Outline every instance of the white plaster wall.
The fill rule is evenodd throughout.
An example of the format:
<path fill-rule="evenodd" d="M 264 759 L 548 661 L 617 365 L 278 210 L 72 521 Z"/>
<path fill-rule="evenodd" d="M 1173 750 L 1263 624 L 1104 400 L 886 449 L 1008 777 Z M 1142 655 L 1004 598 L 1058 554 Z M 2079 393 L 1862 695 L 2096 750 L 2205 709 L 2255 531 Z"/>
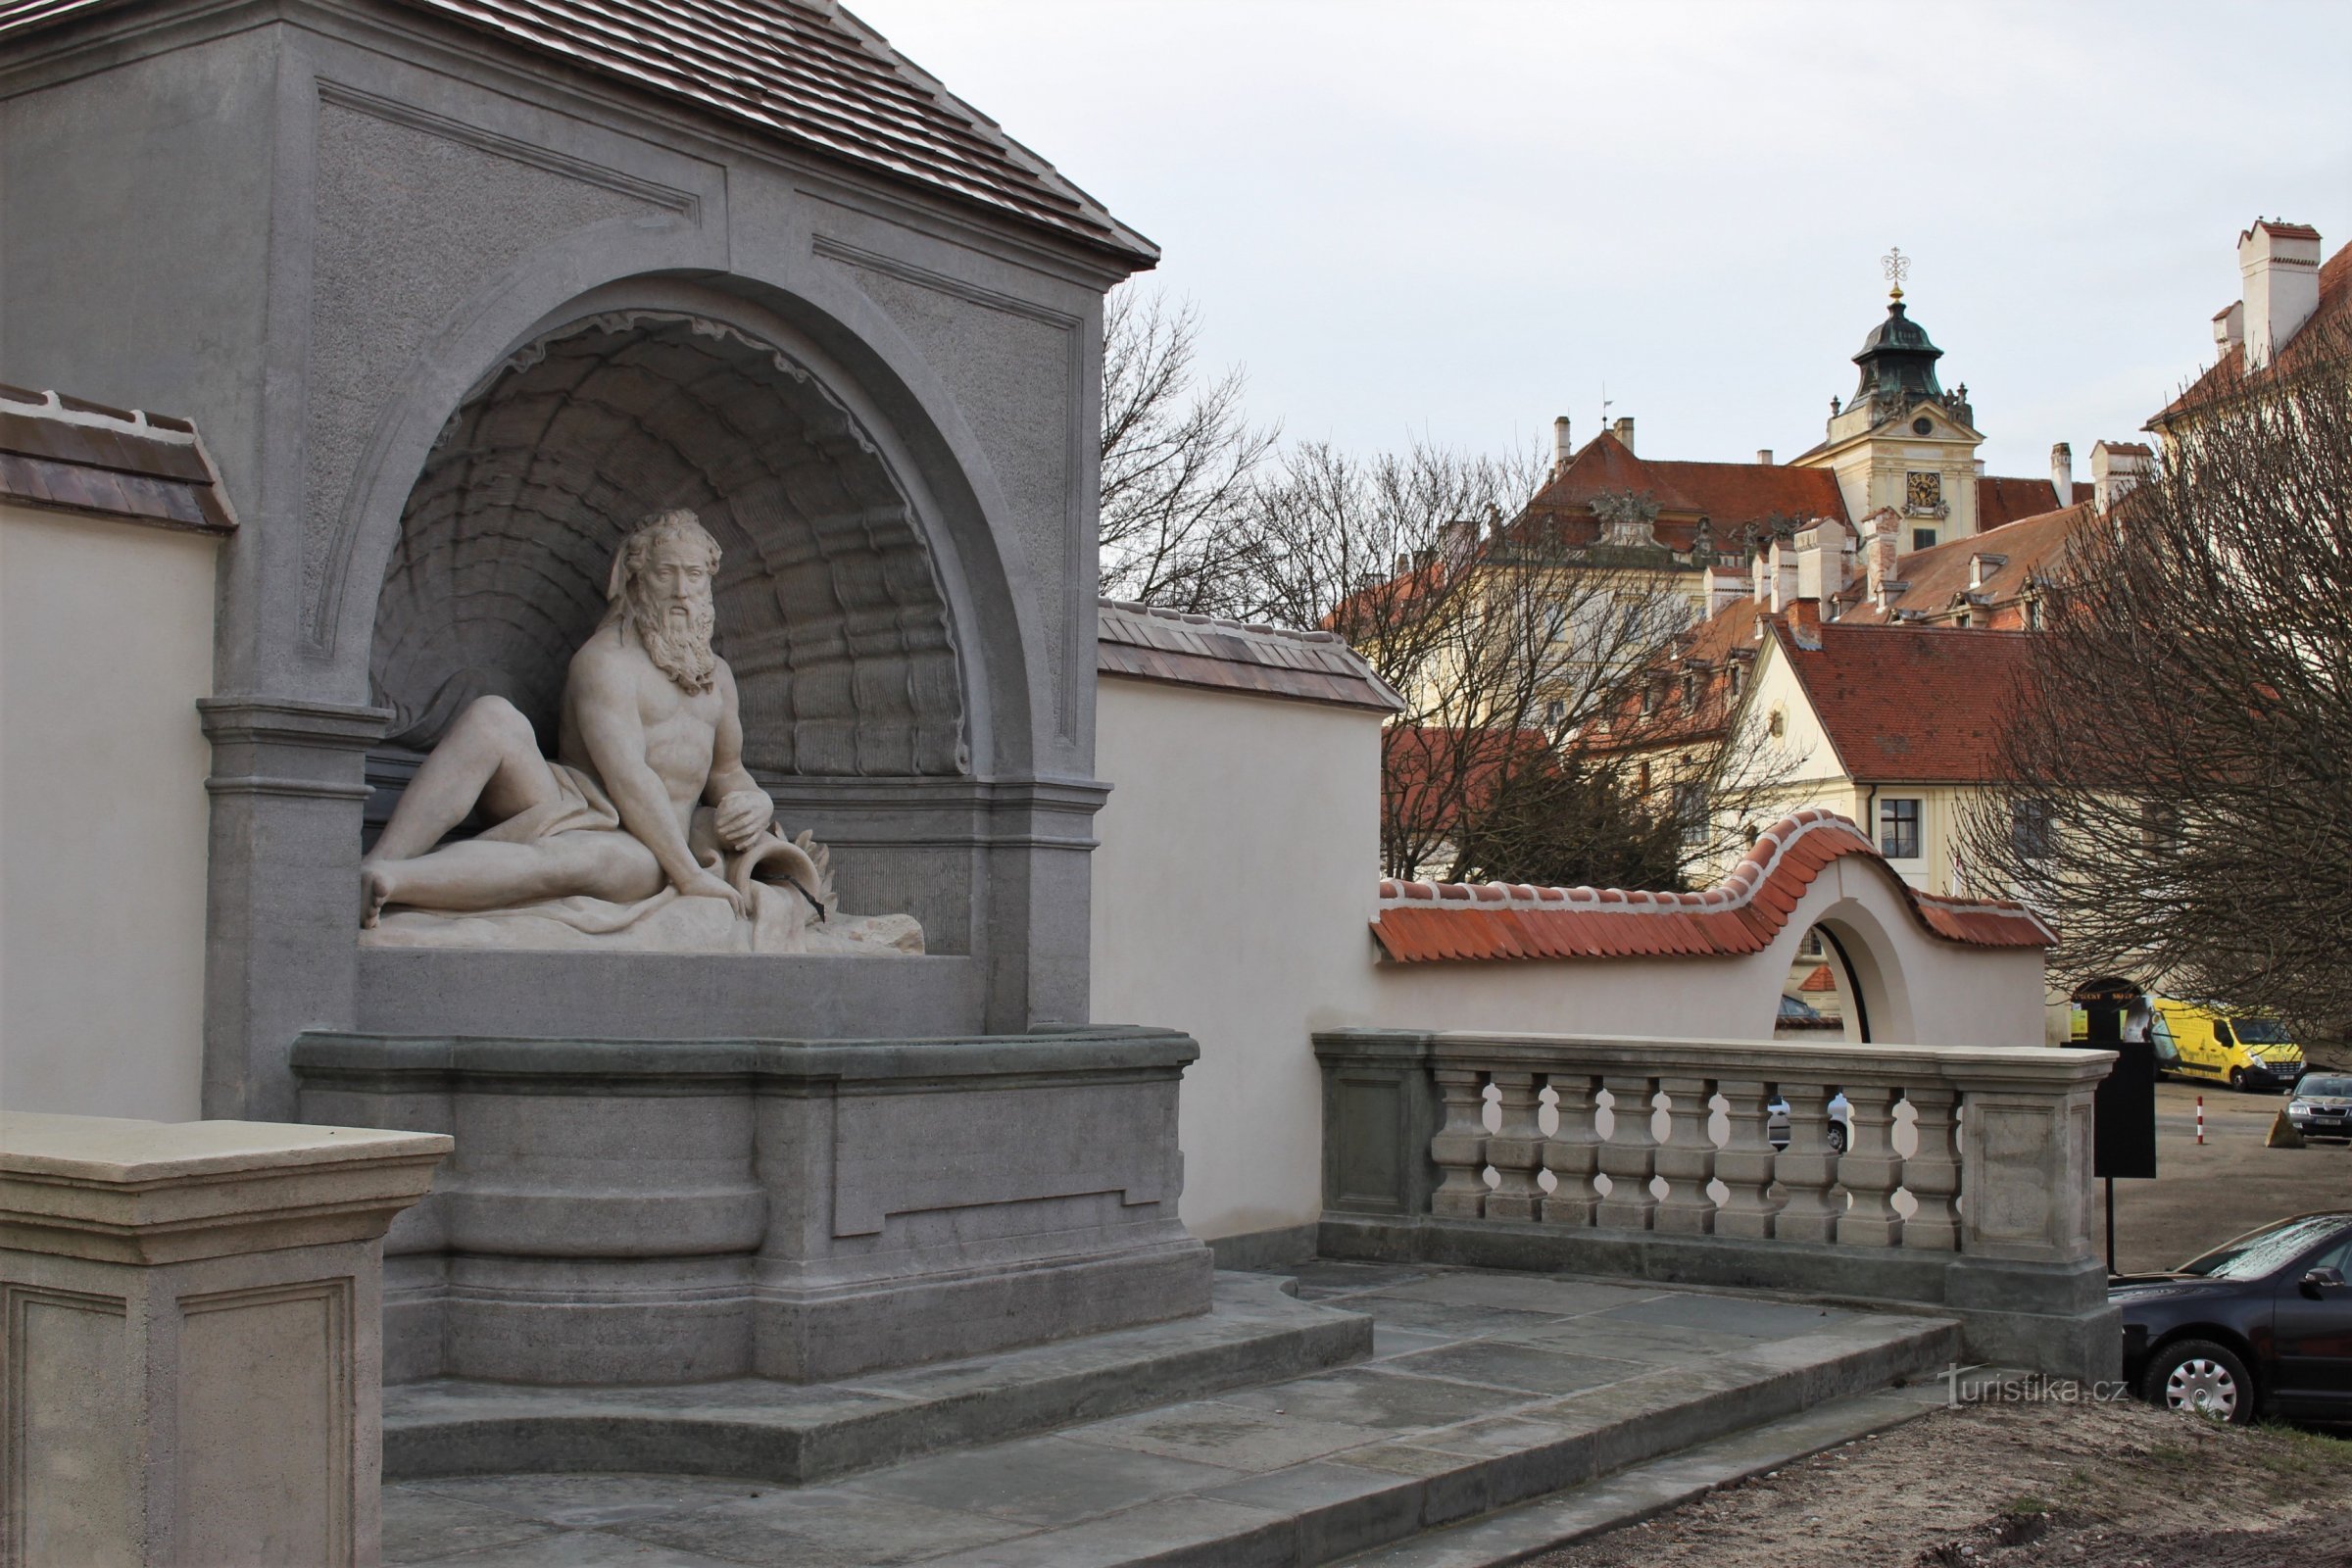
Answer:
<path fill-rule="evenodd" d="M 210 757 L 193 704 L 211 691 L 217 541 L 212 537 L 0 504 L 0 1106 L 24 1110 L 188 1121 L 199 1117 Z"/>
<path fill-rule="evenodd" d="M 1197 1236 L 1212 1238 L 1309 1223 L 1320 1213 L 1320 1081 L 1309 1039 L 1316 1030 L 1357 1026 L 1769 1041 L 1783 988 L 1804 932 L 1824 917 L 1848 933 L 1858 964 L 1875 949 L 1892 972 L 1864 988 L 1877 1040 L 1934 1045 L 2031 1045 L 2045 1037 L 2040 952 L 1970 949 L 1929 937 L 1880 867 L 1850 858 L 1835 862 L 1812 883 L 1783 933 L 1766 952 L 1738 958 L 1382 964 L 1368 931 L 1378 886 L 1378 716 L 1342 709 L 1109 677 L 1099 684 L 1097 768 L 1115 788 L 1097 822 L 1093 909 L 1093 1018 L 1186 1029 L 1203 1053 L 1183 1083 L 1180 1137 L 1187 1160 L 1182 1214 Z"/>
<path fill-rule="evenodd" d="M 1193 1034 L 1203 1051 L 1182 1085 L 1180 1133 L 1187 1165 L 1181 1212 L 1194 1233 L 1208 1238 L 1313 1222 L 1320 1210 L 1320 1079 L 1308 1040 L 1340 996 L 1356 996 L 1368 985 L 1374 953 L 1367 929 L 1377 892 L 1380 715 L 1373 711 L 1105 676 L 1098 686 L 1097 775 L 1114 787 L 1098 818 L 1092 907 L 1092 1016 L 1099 1022 L 1171 1026 Z"/>

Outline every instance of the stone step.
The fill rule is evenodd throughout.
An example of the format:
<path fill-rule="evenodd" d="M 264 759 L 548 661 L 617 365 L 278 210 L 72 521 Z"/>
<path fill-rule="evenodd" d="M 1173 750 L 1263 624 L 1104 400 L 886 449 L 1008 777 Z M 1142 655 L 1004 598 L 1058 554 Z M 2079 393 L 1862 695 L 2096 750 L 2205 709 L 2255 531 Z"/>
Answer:
<path fill-rule="evenodd" d="M 1933 1379 L 1836 1399 L 1764 1425 L 1636 1465 L 1540 1500 L 1348 1558 L 1337 1568 L 1499 1568 L 1654 1517 L 1718 1488 L 1747 1480 L 1948 1406 L 1943 1384 Z"/>
<path fill-rule="evenodd" d="M 1370 1353 L 1373 1326 L 1361 1315 L 1298 1299 L 1288 1278 L 1221 1272 L 1210 1312 L 1197 1318 L 812 1386 L 745 1378 L 690 1385 L 585 1390 L 442 1380 L 387 1388 L 384 1397 L 384 1472 L 386 1479 L 520 1472 L 626 1472 L 742 1477 L 788 1483 L 816 1482 L 945 1448 L 997 1441 L 1345 1365 Z"/>
<path fill-rule="evenodd" d="M 516 1544 L 514 1562 L 629 1560 L 668 1568 L 744 1564 L 924 1563 L 932 1568 L 1305 1568 L 1441 1539 L 1428 1534 L 1469 1524 L 1504 1529 L 1513 1511 L 1560 1493 L 1911 1381 L 1930 1381 L 1958 1355 L 1959 1329 L 1951 1319 L 1850 1310 L 1814 1302 L 1552 1276 L 1323 1263 L 1298 1269 L 1300 1303 L 1358 1311 L 1377 1326 L 1373 1357 L 1357 1365 L 1066 1426 L 1051 1434 L 931 1455 L 816 1486 L 793 1488 L 644 1477 L 502 1476 L 416 1483 L 387 1490 L 387 1563 L 466 1563 L 457 1528 L 559 1533 Z"/>

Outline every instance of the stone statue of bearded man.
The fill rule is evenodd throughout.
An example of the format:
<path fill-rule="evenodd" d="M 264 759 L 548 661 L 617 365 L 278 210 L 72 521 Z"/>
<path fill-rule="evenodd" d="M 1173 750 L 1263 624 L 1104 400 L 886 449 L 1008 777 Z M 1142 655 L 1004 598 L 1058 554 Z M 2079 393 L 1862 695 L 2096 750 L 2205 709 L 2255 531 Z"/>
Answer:
<path fill-rule="evenodd" d="M 541 756 L 530 722 L 505 698 L 487 695 L 467 706 L 417 771 L 372 852 L 363 862 L 363 925 L 373 927 L 387 906 L 455 913 L 503 910 L 580 897 L 638 906 L 670 897 L 724 900 L 738 916 L 751 912 L 753 873 L 793 884 L 822 910 L 829 894 L 822 864 L 806 841 L 788 842 L 772 831 L 773 804 L 745 768 L 735 677 L 711 645 L 719 547 L 689 510 L 649 516 L 626 538 L 612 566 L 608 613 L 568 665 L 556 759 Z M 496 823 L 473 839 L 440 843 L 479 806 Z"/>

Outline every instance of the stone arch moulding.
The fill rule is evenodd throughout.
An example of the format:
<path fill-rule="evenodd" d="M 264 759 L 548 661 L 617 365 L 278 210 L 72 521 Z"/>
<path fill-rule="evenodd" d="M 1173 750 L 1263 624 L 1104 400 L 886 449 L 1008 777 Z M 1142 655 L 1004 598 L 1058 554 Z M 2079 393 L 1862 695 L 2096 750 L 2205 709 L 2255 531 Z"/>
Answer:
<path fill-rule="evenodd" d="M 1907 1042 L 1916 1039 L 1909 997 L 1896 941 L 1876 912 L 1858 899 L 1844 895 L 1803 924 L 1803 908 L 1789 926 L 1800 934 L 1816 925 L 1837 942 L 1838 957 L 1846 965 L 1861 1007 L 1861 1018 L 1848 1018 L 1846 1039 L 1858 1042 L 1862 1017 L 1867 1019 L 1868 1037 L 1877 1042 Z"/>
<path fill-rule="evenodd" d="M 800 357 L 731 322 L 667 308 L 588 313 L 535 337 L 481 379 L 447 419 L 407 498 L 377 601 L 369 681 L 376 703 L 392 708 L 391 744 L 416 753 L 428 749 L 466 700 L 492 690 L 514 699 L 550 741 L 566 662 L 601 615 L 612 548 L 638 516 L 681 505 L 698 511 L 727 553 L 717 586 L 721 645 L 739 675 L 749 763 L 761 774 L 942 777 L 970 771 L 957 636 L 917 508 L 860 422 Z"/>

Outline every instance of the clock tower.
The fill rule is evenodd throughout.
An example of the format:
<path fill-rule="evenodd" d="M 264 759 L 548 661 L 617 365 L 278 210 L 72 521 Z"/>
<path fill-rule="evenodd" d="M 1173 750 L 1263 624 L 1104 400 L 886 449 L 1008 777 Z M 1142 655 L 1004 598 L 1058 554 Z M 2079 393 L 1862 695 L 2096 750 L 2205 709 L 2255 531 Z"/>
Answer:
<path fill-rule="evenodd" d="M 1896 249 L 1885 261 L 1891 285 L 1886 317 L 1872 330 L 1853 360 L 1861 372 L 1853 396 L 1842 404 L 1834 399 L 1825 441 L 1791 461 L 1794 466 L 1832 469 L 1837 478 L 1850 518 L 1860 519 L 1888 509 L 1902 518 L 1899 547 L 1907 552 L 1978 533 L 1976 451 L 1984 437 L 1974 425 L 1965 386 L 1950 394 L 1939 385 L 1935 363 L 1942 356 L 1922 325 L 1908 318 L 1901 283 L 1910 264 Z"/>

